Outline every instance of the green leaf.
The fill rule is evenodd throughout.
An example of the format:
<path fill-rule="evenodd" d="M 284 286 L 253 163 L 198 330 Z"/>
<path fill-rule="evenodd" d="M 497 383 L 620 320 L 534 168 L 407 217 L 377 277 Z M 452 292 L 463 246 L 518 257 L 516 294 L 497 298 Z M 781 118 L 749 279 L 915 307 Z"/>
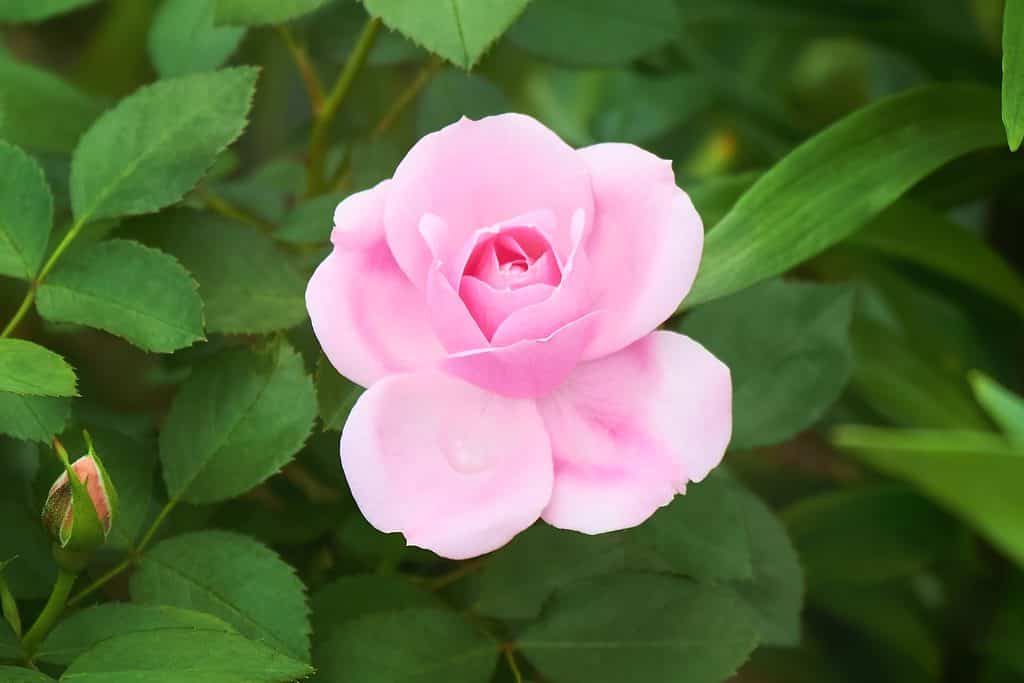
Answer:
<path fill-rule="evenodd" d="M 270 549 L 245 536 L 222 531 L 202 531 L 179 536 L 160 542 L 145 554 L 131 580 L 132 600 L 144 603 L 165 605 L 206 612 L 222 619 L 244 635 L 301 661 L 309 661 L 310 645 L 310 627 L 304 587 L 292 568 Z"/>
<path fill-rule="evenodd" d="M 416 130 L 421 136 L 440 129 L 459 120 L 463 116 L 476 119 L 509 111 L 511 107 L 504 94 L 499 88 L 483 77 L 447 68 L 434 76 L 421 97 L 416 118 Z"/>
<path fill-rule="evenodd" d="M 21 657 L 21 648 L 19 640 L 12 629 L 9 623 L 4 619 L 0 619 L 0 661 L 16 660 Z M 0 667 L 0 672 L 4 671 L 3 667 Z"/>
<path fill-rule="evenodd" d="M 38 671 L 21 667 L 7 666 L 0 665 L 0 679 L 7 683 L 43 683 L 52 682 L 55 680 Z"/>
<path fill-rule="evenodd" d="M 461 617 L 451 612 L 437 609 L 405 609 L 397 611 L 367 614 L 346 623 L 337 629 L 323 647 L 323 657 L 317 664 L 319 675 L 324 681 L 372 681 L 376 683 L 486 683 L 491 679 L 498 656 L 498 643 L 478 631 Z"/>
<path fill-rule="evenodd" d="M 874 103 L 852 114 L 806 141 L 759 178 L 708 236 L 698 278 L 685 303 L 687 307 L 732 293 L 798 264 L 855 232 L 896 200 L 915 183 L 945 163 L 971 151 L 1000 144 L 1003 138 L 997 122 L 995 92 L 975 85 L 941 84 L 926 86 Z"/>
<path fill-rule="evenodd" d="M 344 193 L 329 193 L 301 202 L 281 220 L 281 224 L 274 233 L 275 238 L 285 243 L 305 245 L 328 244 L 333 226 L 333 215 L 336 207 L 348 195 Z"/>
<path fill-rule="evenodd" d="M 0 391 L 0 434 L 6 434 L 15 438 L 48 443 L 54 435 L 62 431 L 70 413 L 70 401 L 66 398 L 26 396 Z"/>
<path fill-rule="evenodd" d="M 1024 575 L 1018 574 L 1011 582 L 1001 603 L 993 624 L 992 631 L 987 640 L 986 649 L 1002 659 L 1015 669 L 1018 675 L 1024 676 L 1024 652 L 1019 646 L 1024 640 Z"/>
<path fill-rule="evenodd" d="M 95 244 L 62 260 L 38 289 L 37 304 L 40 315 L 51 321 L 79 324 L 104 330 L 148 351 L 171 352 L 204 339 L 202 305 L 192 276 L 171 256 L 129 240 L 110 240 Z"/>
<path fill-rule="evenodd" d="M 362 0 L 370 15 L 380 18 L 385 25 L 409 38 L 413 42 L 467 70 L 474 66 L 487 49 L 507 30 L 529 4 L 531 0 L 443 0 L 433 3 L 424 3 L 417 0 Z"/>
<path fill-rule="evenodd" d="M 734 425 L 731 445 L 735 450 L 778 443 L 813 425 L 839 396 L 849 379 L 852 368 L 852 353 L 848 332 L 853 310 L 853 289 L 842 286 L 795 283 L 773 280 L 699 308 L 683 319 L 678 329 L 703 344 L 730 368 L 733 379 Z"/>
<path fill-rule="evenodd" d="M 1020 496 L 1019 483 L 1024 477 L 1024 458 L 1019 449 L 1009 447 L 1000 436 L 985 432 L 945 430 L 905 430 L 850 426 L 836 429 L 832 441 L 838 447 L 853 452 L 860 459 L 886 474 L 908 481 L 940 504 L 966 520 L 991 542 L 1020 565 L 1024 567 L 1024 527 L 1019 522 L 1024 516 L 1024 497 Z"/>
<path fill-rule="evenodd" d="M 673 0 L 647 0 L 627 5 L 617 0 L 533 0 L 531 6 L 509 32 L 509 39 L 523 49 L 541 58 L 573 66 L 613 66 L 626 64 L 666 45 L 678 36 L 681 21 L 680 14 Z"/>
<path fill-rule="evenodd" d="M 726 588 L 693 583 L 683 578 L 644 574 L 618 574 L 578 584 L 558 593 L 540 620 L 528 626 L 517 642 L 522 651 L 545 678 L 563 683 L 620 683 L 627 680 L 648 683 L 718 683 L 733 674 L 757 644 L 757 630 L 749 610 Z"/>
<path fill-rule="evenodd" d="M 208 503 L 227 499 L 249 490 L 276 472 L 294 456 L 309 434 L 316 412 L 314 389 L 310 378 L 304 371 L 301 356 L 283 343 L 262 354 L 242 349 L 228 351 L 197 367 L 175 397 L 160 437 L 160 454 L 169 495 L 192 503 Z"/>
<path fill-rule="evenodd" d="M 0 22 L 32 22 L 39 21 L 83 7 L 97 1 L 95 0 L 5 0 L 0 7 Z"/>
<path fill-rule="evenodd" d="M 1011 441 L 1024 447 L 1024 398 L 1008 389 L 983 373 L 975 371 L 968 376 L 976 399 Z"/>
<path fill-rule="evenodd" d="M 740 485 L 734 483 L 734 491 L 738 499 L 749 541 L 753 577 L 748 581 L 737 582 L 732 584 L 739 595 L 754 611 L 762 644 L 777 646 L 793 646 L 799 643 L 801 634 L 800 617 L 803 606 L 804 578 L 800 561 L 782 523 L 768 507 L 754 494 Z"/>
<path fill-rule="evenodd" d="M 101 117 L 82 138 L 74 154 L 71 172 L 71 193 L 73 212 L 78 224 L 102 218 L 154 212 L 180 199 L 202 177 L 217 155 L 236 139 L 245 126 L 258 71 L 251 67 L 240 67 L 163 81 L 139 89 Z"/>
<path fill-rule="evenodd" d="M 36 495 L 32 487 L 39 474 L 41 454 L 38 447 L 33 444 L 0 438 L 0 481 L 4 481 L 4 495 L 0 496 L 0 517 L 3 521 L 3 531 L 0 535 L 0 557 L 8 561 L 4 569 L 4 578 L 12 594 L 18 599 L 43 600 L 49 594 L 56 576 L 56 569 L 51 550 L 52 541 L 40 521 L 42 498 Z M 53 481 L 47 476 L 43 482 L 46 493 Z"/>
<path fill-rule="evenodd" d="M 344 425 L 353 406 L 363 391 L 362 387 L 351 382 L 335 370 L 323 354 L 318 359 L 315 378 L 316 393 L 319 413 L 324 430 L 341 430 Z"/>
<path fill-rule="evenodd" d="M 654 77 L 628 69 L 612 71 L 606 82 L 602 99 L 591 126 L 595 139 L 610 140 L 640 144 L 650 143 L 690 119 L 711 104 L 712 92 L 703 78 L 685 72 L 677 75 Z"/>
<path fill-rule="evenodd" d="M 61 678 L 62 683 L 180 683 L 184 677 L 193 683 L 286 683 L 309 676 L 313 672 L 309 666 L 252 640 L 225 631 L 187 628 L 128 633 L 104 640 L 72 662 Z"/>
<path fill-rule="evenodd" d="M 283 23 L 312 12 L 327 4 L 331 0 L 210 0 L 216 3 L 216 23 L 221 24 L 227 24 L 252 26 L 257 25 Z"/>
<path fill-rule="evenodd" d="M 291 159 L 279 159 L 263 165 L 253 172 L 241 178 L 218 184 L 215 189 L 218 194 L 268 222 L 276 223 L 282 219 L 295 196 L 299 195 L 304 188 L 305 178 L 305 169 L 301 164 Z"/>
<path fill-rule="evenodd" d="M 238 334 L 265 333 L 292 327 L 307 319 L 304 297 L 305 282 L 271 238 L 249 227 L 218 216 L 182 209 L 147 218 L 140 222 L 145 227 L 133 233 L 147 243 L 176 257 L 196 278 L 204 308 L 207 331 L 211 333 Z"/>
<path fill-rule="evenodd" d="M 73 149 L 82 134 L 103 110 L 99 101 L 80 92 L 59 78 L 45 71 L 0 55 L 0 137 L 27 148 L 46 152 L 67 153 Z"/>
<path fill-rule="evenodd" d="M 947 547 L 954 530 L 949 518 L 925 499 L 901 485 L 874 485 L 848 490 L 832 491 L 805 498 L 786 509 L 783 515 L 810 583 L 875 583 L 913 575 L 927 567 Z"/>
<path fill-rule="evenodd" d="M 1006 0 L 1003 19 L 1002 94 L 1002 116 L 1006 131 L 1006 138 L 1011 151 L 1016 151 L 1024 138 L 1024 0 Z"/>
<path fill-rule="evenodd" d="M 70 365 L 59 355 L 35 343 L 18 339 L 0 339 L 0 391 L 24 395 L 45 396 L 76 396 L 76 376 Z"/>
<path fill-rule="evenodd" d="M 148 38 L 149 56 L 160 76 L 166 78 L 213 70 L 221 66 L 234 53 L 246 32 L 245 28 L 214 26 L 216 8 L 212 0 L 165 0 L 152 23 Z"/>
<path fill-rule="evenodd" d="M 16 147 L 0 142 L 0 274 L 28 280 L 34 278 L 42 262 L 52 226 L 53 214 L 53 201 L 49 186 L 38 163 Z"/>
<path fill-rule="evenodd" d="M 894 204 L 850 239 L 851 243 L 924 266 L 971 286 L 1024 315 L 1024 279 L 1005 262 L 1003 258 L 980 239 L 944 216 L 922 205 L 907 201 L 901 201 Z"/>
<path fill-rule="evenodd" d="M 131 633 L 152 632 L 190 628 L 236 633 L 233 628 L 218 618 L 207 613 L 166 606 L 156 606 L 113 602 L 90 607 L 75 613 L 59 622 L 43 642 L 36 656 L 38 661 L 65 666 L 99 643 L 113 637 Z"/>

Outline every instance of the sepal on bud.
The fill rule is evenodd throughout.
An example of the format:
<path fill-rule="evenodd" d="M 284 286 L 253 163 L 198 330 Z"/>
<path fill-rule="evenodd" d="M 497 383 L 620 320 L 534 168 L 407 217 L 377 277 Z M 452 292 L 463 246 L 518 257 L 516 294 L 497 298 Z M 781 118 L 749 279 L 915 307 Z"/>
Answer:
<path fill-rule="evenodd" d="M 72 464 L 64 447 L 58 440 L 54 438 L 54 447 L 66 470 L 53 484 L 43 508 L 42 519 L 45 526 L 55 540 L 55 551 L 60 555 L 87 553 L 101 546 L 112 528 L 118 507 L 118 500 L 115 488 L 99 457 L 96 453 L 87 431 L 84 435 L 89 451 Z"/>

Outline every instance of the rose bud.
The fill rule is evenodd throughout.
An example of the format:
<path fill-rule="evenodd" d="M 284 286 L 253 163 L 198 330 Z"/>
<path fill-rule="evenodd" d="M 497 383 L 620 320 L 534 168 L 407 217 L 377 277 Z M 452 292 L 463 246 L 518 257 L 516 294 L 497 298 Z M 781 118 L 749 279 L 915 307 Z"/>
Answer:
<path fill-rule="evenodd" d="M 43 508 L 42 518 L 44 525 L 56 541 L 59 549 L 75 552 L 88 552 L 102 545 L 111 529 L 118 505 L 116 491 L 94 448 L 90 438 L 86 432 L 88 452 L 71 464 L 66 451 L 60 442 L 54 438 L 54 445 L 66 471 L 57 479 L 51 488 Z"/>

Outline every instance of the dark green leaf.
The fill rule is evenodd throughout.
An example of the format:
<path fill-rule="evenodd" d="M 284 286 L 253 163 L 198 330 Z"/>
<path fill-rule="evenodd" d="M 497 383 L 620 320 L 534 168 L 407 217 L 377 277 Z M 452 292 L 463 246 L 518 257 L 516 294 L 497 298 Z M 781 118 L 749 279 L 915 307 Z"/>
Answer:
<path fill-rule="evenodd" d="M 479 632 L 461 617 L 451 612 L 434 609 L 406 609 L 398 611 L 366 614 L 339 627 L 323 647 L 323 657 L 317 664 L 320 677 L 327 681 L 372 681 L 376 683 L 485 683 L 490 680 L 498 655 L 498 644 Z"/>
<path fill-rule="evenodd" d="M 1020 643 L 1024 641 L 1024 575 L 1018 574 L 1006 592 L 1006 597 L 1002 601 L 990 635 L 986 644 L 986 649 L 1007 662 L 1020 676 L 1024 676 L 1024 651 L 1020 647 Z"/>
<path fill-rule="evenodd" d="M 186 628 L 128 633 L 104 640 L 72 662 L 61 678 L 61 683 L 181 683 L 184 677 L 192 683 L 286 683 L 309 676 L 313 671 L 309 666 L 252 640 L 224 631 L 184 627 Z"/>
<path fill-rule="evenodd" d="M 210 0 L 216 4 L 216 20 L 218 24 L 249 25 L 277 24 L 289 21 L 314 11 L 326 4 L 331 0 Z"/>
<path fill-rule="evenodd" d="M 38 671 L 21 667 L 5 666 L 0 665 L 0 679 L 7 683 L 51 683 L 55 680 L 45 675 Z"/>
<path fill-rule="evenodd" d="M 175 537 L 161 542 L 146 553 L 130 582 L 133 600 L 150 604 L 168 605 L 213 614 L 237 629 L 242 634 L 299 660 L 309 661 L 310 643 L 309 619 L 304 587 L 292 568 L 281 560 L 273 551 L 247 537 L 223 531 L 203 531 Z"/>
<path fill-rule="evenodd" d="M 281 159 L 262 165 L 258 169 L 242 178 L 219 184 L 215 187 L 216 193 L 263 220 L 274 223 L 282 219 L 293 198 L 303 190 L 305 181 L 305 170 L 302 165 L 292 159 Z"/>
<path fill-rule="evenodd" d="M 5 0 L 0 7 L 0 22 L 34 22 L 53 17 L 96 2 L 96 0 Z"/>
<path fill-rule="evenodd" d="M 42 169 L 33 159 L 17 148 L 0 141 L 0 274 L 28 280 L 34 278 L 42 262 L 52 225 L 53 215 L 53 199 Z"/>
<path fill-rule="evenodd" d="M 35 343 L 18 339 L 0 339 L 0 392 L 8 392 L 22 395 L 45 396 L 76 396 L 76 377 L 74 371 L 61 356 Z"/>
<path fill-rule="evenodd" d="M 1024 518 L 1024 497 L 1020 496 L 1019 483 L 1024 475 L 1024 457 L 1019 449 L 1010 448 L 1001 437 L 992 433 L 948 430 L 905 430 L 847 426 L 836 430 L 832 439 L 836 446 L 853 452 L 857 457 L 883 472 L 910 482 L 932 498 L 969 522 L 984 536 L 1019 564 L 1024 566 L 1024 527 L 1018 521 Z"/>
<path fill-rule="evenodd" d="M 697 282 L 686 301 L 687 307 L 734 292 L 796 265 L 856 231 L 892 203 L 912 185 L 948 161 L 975 150 L 1000 144 L 1003 138 L 995 113 L 997 105 L 994 91 L 972 85 L 942 84 L 924 87 L 877 102 L 850 115 L 806 141 L 758 179 L 717 226 L 709 233 Z"/>
<path fill-rule="evenodd" d="M 157 606 L 126 603 L 107 603 L 85 609 L 75 613 L 58 623 L 42 644 L 36 657 L 39 661 L 65 666 L 97 644 L 110 638 L 130 633 L 157 632 L 168 630 L 194 628 L 200 630 L 213 630 L 234 633 L 234 629 L 216 617 L 206 613 L 167 606 Z"/>
<path fill-rule="evenodd" d="M 66 398 L 27 396 L 4 392 L 0 392 L 0 433 L 22 439 L 48 443 L 53 436 L 63 430 L 70 412 L 70 401 Z"/>
<path fill-rule="evenodd" d="M 595 139 L 640 144 L 649 143 L 691 118 L 711 104 L 711 91 L 701 77 L 686 73 L 667 77 L 653 77 L 639 74 L 632 70 L 623 69 L 613 72 L 605 83 L 605 93 L 592 125 Z"/>
<path fill-rule="evenodd" d="M 522 12 L 531 0 L 444 0 L 434 3 L 425 3 L 407 0 L 362 0 L 369 14 L 381 19 L 384 24 L 404 35 L 415 43 L 465 69 L 471 69 L 486 51 L 509 27 Z"/>
<path fill-rule="evenodd" d="M 322 354 L 317 362 L 316 377 L 316 391 L 319 414 L 325 430 L 341 430 L 355 402 L 362 393 L 363 388 L 351 382 L 337 372 L 330 363 Z"/>
<path fill-rule="evenodd" d="M 457 121 L 463 116 L 475 119 L 508 111 L 511 107 L 502 91 L 483 77 L 450 69 L 446 69 L 435 75 L 421 97 L 416 122 L 417 133 L 425 135 Z"/>
<path fill-rule="evenodd" d="M 287 345 L 279 345 L 262 354 L 242 349 L 228 351 L 197 367 L 175 397 L 160 437 L 160 455 L 169 494 L 189 502 L 205 503 L 223 500 L 245 492 L 275 473 L 295 455 L 309 434 L 316 412 L 314 388 L 298 354 Z"/>
<path fill-rule="evenodd" d="M 618 0 L 533 0 L 531 5 L 509 32 L 509 39 L 522 48 L 542 58 L 574 66 L 611 66 L 624 64 L 666 45 L 678 35 L 680 27 L 680 15 L 673 0 L 649 0 L 625 5 Z"/>
<path fill-rule="evenodd" d="M 912 491 L 900 486 L 882 485 L 839 491 L 832 491 L 803 499 L 788 508 L 783 515 L 800 556 L 809 582 L 815 584 L 839 582 L 874 583 L 912 575 L 927 567 L 947 546 L 954 529 L 949 519 L 930 503 Z"/>
<path fill-rule="evenodd" d="M 733 379 L 734 421 L 732 447 L 738 449 L 778 443 L 815 423 L 838 397 L 848 381 L 852 367 L 852 354 L 848 331 L 853 309 L 853 290 L 847 287 L 791 283 L 776 280 L 767 282 L 722 300 L 701 307 L 686 317 L 678 328 L 704 345 L 730 368 Z"/>
<path fill-rule="evenodd" d="M 218 216 L 187 210 L 178 210 L 144 218 L 139 230 L 132 233 L 147 243 L 175 256 L 197 280 L 208 332 L 230 334 L 264 333 L 295 326 L 306 319 L 304 295 L 305 283 L 272 239 L 252 228 Z"/>
<path fill-rule="evenodd" d="M 158 73 L 165 78 L 212 70 L 221 66 L 237 48 L 245 34 L 245 28 L 214 26 L 216 8 L 212 0 L 165 0 L 153 21 L 149 34 L 149 55 Z"/>
<path fill-rule="evenodd" d="M 718 683 L 733 674 L 757 644 L 757 629 L 750 611 L 726 588 L 696 584 L 682 578 L 645 574 L 618 574 L 577 584 L 557 594 L 540 620 L 526 628 L 517 644 L 545 678 L 565 683 L 620 683 L 627 680 L 648 683 Z"/>
<path fill-rule="evenodd" d="M 1012 151 L 1016 151 L 1024 138 L 1024 0 L 1006 0 L 1004 9 L 1003 26 L 1003 46 L 1002 67 L 1003 71 L 1002 90 L 1002 112 L 1008 144 Z"/>
<path fill-rule="evenodd" d="M 34 494 L 33 485 L 38 475 L 40 458 L 44 454 L 33 444 L 0 438 L 0 481 L 4 482 L 4 495 L 0 496 L 0 517 L 3 521 L 3 531 L 0 535 L 0 556 L 6 563 L 3 572 L 5 581 L 15 598 L 22 599 L 44 599 L 49 593 L 56 575 L 51 549 L 52 541 L 40 521 L 42 500 Z M 52 481 L 48 480 L 43 482 L 47 491 Z"/>
<path fill-rule="evenodd" d="M 72 212 L 79 223 L 102 218 L 154 212 L 178 200 L 201 178 L 219 153 L 238 137 L 246 123 L 258 71 L 251 67 L 241 67 L 163 81 L 141 88 L 102 116 L 82 138 L 74 154 L 71 175 Z"/>
<path fill-rule="evenodd" d="M 280 226 L 274 233 L 274 237 L 283 242 L 302 245 L 327 244 L 330 238 L 333 222 L 334 209 L 347 195 L 343 193 L 330 193 L 301 202 L 281 220 Z"/>
<path fill-rule="evenodd" d="M 196 290 L 196 283 L 179 262 L 169 255 L 129 240 L 111 240 L 95 244 L 62 260 L 38 290 L 37 304 L 40 315 L 52 321 L 80 324 L 104 330 L 149 351 L 169 352 L 186 347 L 203 338 L 202 302 Z"/>

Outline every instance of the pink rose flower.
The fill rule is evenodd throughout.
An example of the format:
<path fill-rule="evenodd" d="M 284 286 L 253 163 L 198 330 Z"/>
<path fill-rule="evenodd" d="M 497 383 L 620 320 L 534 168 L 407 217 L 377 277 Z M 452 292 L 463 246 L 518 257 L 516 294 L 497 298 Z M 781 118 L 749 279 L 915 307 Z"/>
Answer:
<path fill-rule="evenodd" d="M 368 388 L 352 409 L 341 438 L 341 461 L 356 502 L 368 521 L 383 532 L 402 532 L 408 542 L 456 560 L 496 550 L 540 518 L 557 527 L 593 534 L 636 526 L 720 463 L 731 434 L 731 383 L 729 369 L 696 342 L 678 333 L 654 330 L 673 313 L 696 277 L 703 241 L 703 226 L 687 194 L 676 186 L 671 163 L 629 144 L 599 144 L 575 151 L 535 119 L 509 113 L 476 121 L 464 119 L 418 141 L 389 180 L 347 198 L 335 209 L 332 251 L 311 278 L 306 296 L 313 327 L 328 358 L 341 374 Z"/>

